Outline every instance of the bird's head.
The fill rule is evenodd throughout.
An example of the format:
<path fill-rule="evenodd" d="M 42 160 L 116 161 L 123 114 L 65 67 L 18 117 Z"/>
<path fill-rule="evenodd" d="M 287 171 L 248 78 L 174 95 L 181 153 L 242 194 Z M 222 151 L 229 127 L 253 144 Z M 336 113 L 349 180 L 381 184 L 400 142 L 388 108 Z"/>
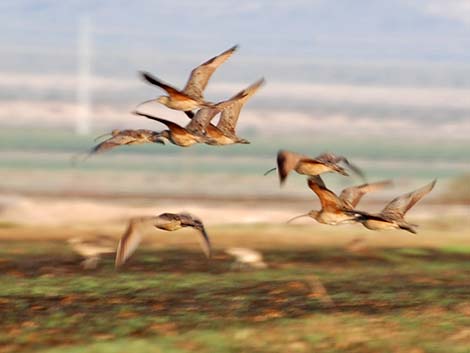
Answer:
<path fill-rule="evenodd" d="M 308 216 L 314 219 L 316 219 L 319 214 L 319 211 L 315 210 L 310 210 L 307 215 Z"/>
<path fill-rule="evenodd" d="M 169 101 L 169 97 L 167 96 L 160 96 L 158 97 L 157 97 L 156 101 L 166 106 L 167 104 L 168 106 Z"/>

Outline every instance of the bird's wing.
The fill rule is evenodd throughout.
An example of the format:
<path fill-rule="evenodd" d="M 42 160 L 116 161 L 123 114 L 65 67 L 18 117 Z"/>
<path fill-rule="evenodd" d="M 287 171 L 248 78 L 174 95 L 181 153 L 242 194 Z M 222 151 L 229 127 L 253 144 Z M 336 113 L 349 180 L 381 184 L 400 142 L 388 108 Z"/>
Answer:
<path fill-rule="evenodd" d="M 141 77 L 147 82 L 151 84 L 155 85 L 163 89 L 167 92 L 167 94 L 173 98 L 180 99 L 184 99 L 191 98 L 186 94 L 171 86 L 161 81 L 154 76 L 147 72 L 140 72 Z"/>
<path fill-rule="evenodd" d="M 185 87 L 182 92 L 192 98 L 203 100 L 203 92 L 208 83 L 211 76 L 217 68 L 229 58 L 238 47 L 237 45 L 210 59 L 192 70 L 191 74 Z"/>
<path fill-rule="evenodd" d="M 200 232 L 201 236 L 200 240 L 201 238 L 200 244 L 203 251 L 207 258 L 211 258 L 212 254 L 212 248 L 211 244 L 210 239 L 203 224 L 201 222 L 201 225 L 195 228 Z"/>
<path fill-rule="evenodd" d="M 209 258 L 211 257 L 212 249 L 210 239 L 203 224 L 201 220 L 194 216 L 190 214 L 186 213 L 181 213 L 178 215 L 181 221 L 182 226 L 187 226 L 192 227 L 198 230 L 201 235 L 200 242 L 201 247 L 205 255 Z"/>
<path fill-rule="evenodd" d="M 93 154 L 105 152 L 110 150 L 118 146 L 123 145 L 131 144 L 131 143 L 136 141 L 136 137 L 131 134 L 127 133 L 125 134 L 123 133 L 116 136 L 114 136 L 100 143 L 91 149 L 90 154 Z"/>
<path fill-rule="evenodd" d="M 326 187 L 321 177 L 317 175 L 318 176 L 310 176 L 308 179 L 308 185 L 313 192 L 319 197 L 321 205 L 323 210 L 331 212 L 335 212 L 343 209 L 343 204 L 341 200 L 330 190 Z"/>
<path fill-rule="evenodd" d="M 357 186 L 350 187 L 343 190 L 339 197 L 344 203 L 348 205 L 352 208 L 355 208 L 358 203 L 361 199 L 366 193 L 376 191 L 392 185 L 392 180 L 386 180 L 374 183 L 368 183 Z"/>
<path fill-rule="evenodd" d="M 119 267 L 124 264 L 126 260 L 130 257 L 137 248 L 140 243 L 142 239 L 142 234 L 138 226 L 142 223 L 142 218 L 132 218 L 129 222 L 128 226 L 126 230 L 120 239 L 116 253 L 115 264 L 115 268 Z"/>
<path fill-rule="evenodd" d="M 296 153 L 284 150 L 280 150 L 277 155 L 277 164 L 280 181 L 282 185 L 285 181 L 288 175 L 297 165 L 300 160 L 304 157 Z"/>
<path fill-rule="evenodd" d="M 226 136 L 223 132 L 214 125 L 210 123 L 210 124 L 206 126 L 206 132 L 209 137 L 215 139 L 219 139 L 224 137 L 225 136 Z"/>
<path fill-rule="evenodd" d="M 149 119 L 154 120 L 166 125 L 172 132 L 174 132 L 182 134 L 186 133 L 186 130 L 184 128 L 173 122 L 162 118 L 157 117 L 147 114 L 136 111 L 133 113 L 137 115 L 143 116 Z"/>
<path fill-rule="evenodd" d="M 364 180 L 365 180 L 365 176 L 361 169 L 359 168 L 355 165 L 349 162 L 349 160 L 343 156 L 339 156 L 331 153 L 324 153 L 314 158 L 317 160 L 326 163 L 336 164 L 342 162 L 352 171 L 357 175 Z"/>
<path fill-rule="evenodd" d="M 212 119 L 219 113 L 219 110 L 214 108 L 200 108 L 190 122 L 186 125 L 185 129 L 190 132 L 194 134 L 200 136 L 205 134 L 206 128 L 209 124 Z"/>
<path fill-rule="evenodd" d="M 393 219 L 402 219 L 409 209 L 412 207 L 421 199 L 433 189 L 435 185 L 437 180 L 433 180 L 432 182 L 414 191 L 397 197 L 387 204 L 380 214 L 385 217 Z"/>
<path fill-rule="evenodd" d="M 226 103 L 226 106 L 223 106 L 222 113 L 217 126 L 220 130 L 229 135 L 235 135 L 235 130 L 238 120 L 240 112 L 244 105 L 257 91 L 265 82 L 264 77 L 247 88 L 241 91 L 236 95 L 227 101 L 222 103 Z"/>

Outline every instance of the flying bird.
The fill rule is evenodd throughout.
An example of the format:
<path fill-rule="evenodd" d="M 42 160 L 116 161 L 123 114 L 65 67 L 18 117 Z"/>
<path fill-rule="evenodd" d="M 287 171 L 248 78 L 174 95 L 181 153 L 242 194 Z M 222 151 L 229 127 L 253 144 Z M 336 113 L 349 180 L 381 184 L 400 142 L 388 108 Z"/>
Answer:
<path fill-rule="evenodd" d="M 239 269 L 246 268 L 253 268 L 262 269 L 267 268 L 267 264 L 263 261 L 263 257 L 262 253 L 252 249 L 246 248 L 240 248 L 237 247 L 233 248 L 228 248 L 224 252 L 236 258 L 235 259 L 234 267 Z"/>
<path fill-rule="evenodd" d="M 160 132 L 144 129 L 133 130 L 129 129 L 123 130 L 119 130 L 115 129 L 109 134 L 103 135 L 98 137 L 98 139 L 107 135 L 111 135 L 111 137 L 95 146 L 90 152 L 90 154 L 102 153 L 110 150 L 116 147 L 124 145 L 132 145 L 150 143 L 154 143 L 165 144 L 163 137 Z"/>
<path fill-rule="evenodd" d="M 373 230 L 402 229 L 416 234 L 417 225 L 409 223 L 404 219 L 405 214 L 419 201 L 433 189 L 437 181 L 436 179 L 430 183 L 416 190 L 397 197 L 387 204 L 383 210 L 378 214 L 373 214 L 374 217 L 365 218 L 361 223 L 367 228 Z"/>
<path fill-rule="evenodd" d="M 155 116 L 135 111 L 134 114 L 145 117 L 149 119 L 157 121 L 167 126 L 168 129 L 163 130 L 159 133 L 159 137 L 162 137 L 168 140 L 172 143 L 179 146 L 184 147 L 188 147 L 194 144 L 199 143 L 205 143 L 211 140 L 211 139 L 198 129 L 192 129 L 191 123 L 186 126 L 188 127 L 183 127 L 171 121 Z"/>
<path fill-rule="evenodd" d="M 209 124 L 206 125 L 206 134 L 213 140 L 205 143 L 215 145 L 224 145 L 240 143 L 243 144 L 250 144 L 248 140 L 238 137 L 235 130 L 241 110 L 246 102 L 252 97 L 265 82 L 264 78 L 262 78 L 230 99 L 233 104 L 228 104 L 221 109 L 220 118 L 216 126 Z M 219 111 L 213 108 L 201 108 L 196 115 L 196 116 L 201 113 L 208 116 L 209 121 L 215 117 Z"/>
<path fill-rule="evenodd" d="M 79 161 L 83 162 L 93 155 L 109 151 L 117 147 L 124 145 L 132 145 L 150 143 L 154 143 L 165 144 L 165 140 L 159 132 L 144 129 L 134 130 L 126 129 L 128 130 L 120 130 L 116 129 L 111 132 L 97 137 L 95 141 L 103 137 L 110 135 L 109 138 L 93 147 L 92 149 L 87 152 L 75 155 L 70 159 L 74 165 Z"/>
<path fill-rule="evenodd" d="M 106 236 L 98 236 L 92 239 L 87 239 L 76 237 L 67 240 L 69 244 L 75 252 L 85 258 L 81 263 L 81 266 L 85 269 L 95 269 L 97 266 L 102 255 L 112 253 L 114 253 L 115 249 L 116 239 Z"/>
<path fill-rule="evenodd" d="M 344 157 L 335 155 L 331 153 L 325 153 L 313 158 L 293 152 L 284 150 L 280 150 L 277 155 L 277 167 L 271 169 L 265 172 L 264 176 L 277 169 L 281 186 L 285 183 L 287 177 L 292 170 L 295 170 L 297 173 L 309 176 L 315 176 L 327 172 L 336 172 L 346 176 L 349 175 L 344 168 L 339 165 L 342 161 L 351 170 L 362 178 L 364 179 L 364 176 L 361 170 L 352 164 Z"/>
<path fill-rule="evenodd" d="M 320 176 L 312 176 L 308 178 L 308 185 L 313 192 L 318 196 L 321 204 L 321 210 L 311 210 L 306 214 L 294 217 L 288 221 L 288 223 L 298 218 L 308 216 L 320 223 L 334 225 L 348 223 L 353 223 L 367 219 L 369 215 L 365 212 L 354 209 L 362 197 L 368 192 L 375 191 L 391 185 L 391 181 L 384 181 L 366 184 L 361 185 L 344 189 L 339 197 L 333 192 L 326 187 Z"/>
<path fill-rule="evenodd" d="M 136 111 L 134 113 L 137 115 L 143 116 L 149 119 L 154 120 L 166 125 L 168 129 L 160 132 L 159 136 L 167 139 L 174 144 L 183 147 L 187 147 L 197 143 L 217 144 L 216 140 L 207 134 L 207 128 L 211 120 L 217 113 L 226 109 L 230 109 L 231 105 L 239 104 L 239 101 L 246 97 L 250 93 L 244 90 L 229 99 L 215 104 L 213 108 L 200 109 L 197 113 L 185 127 L 183 127 L 169 120 Z M 216 127 L 212 126 L 215 131 L 219 129 Z"/>
<path fill-rule="evenodd" d="M 179 90 L 146 72 L 141 72 L 142 78 L 151 84 L 159 87 L 166 91 L 167 96 L 161 96 L 157 98 L 143 102 L 139 106 L 148 102 L 156 101 L 166 106 L 171 109 L 184 111 L 191 119 L 194 116 L 192 110 L 203 107 L 212 107 L 214 104 L 204 101 L 203 92 L 215 70 L 229 58 L 237 49 L 238 45 L 235 46 L 212 58 L 192 70 L 189 78 L 183 90 Z"/>
<path fill-rule="evenodd" d="M 175 214 L 173 213 L 164 213 L 157 216 L 140 217 L 132 218 L 129 222 L 128 227 L 120 239 L 116 253 L 115 263 L 115 267 L 119 267 L 124 264 L 127 259 L 132 255 L 142 240 L 142 236 L 141 227 L 146 224 L 150 224 L 159 229 L 170 231 L 174 231 L 186 227 L 192 227 L 199 231 L 201 235 L 201 246 L 206 257 L 211 258 L 211 245 L 209 237 L 201 220 L 191 215 L 184 213 Z"/>

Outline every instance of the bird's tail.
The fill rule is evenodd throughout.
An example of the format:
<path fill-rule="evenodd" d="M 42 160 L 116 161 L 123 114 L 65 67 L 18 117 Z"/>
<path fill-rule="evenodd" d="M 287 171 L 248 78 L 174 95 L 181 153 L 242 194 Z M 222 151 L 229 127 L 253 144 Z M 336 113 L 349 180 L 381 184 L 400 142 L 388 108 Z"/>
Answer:
<path fill-rule="evenodd" d="M 404 223 L 399 225 L 399 228 L 407 231 L 413 234 L 417 234 L 417 230 L 415 229 L 419 226 L 412 224 Z"/>

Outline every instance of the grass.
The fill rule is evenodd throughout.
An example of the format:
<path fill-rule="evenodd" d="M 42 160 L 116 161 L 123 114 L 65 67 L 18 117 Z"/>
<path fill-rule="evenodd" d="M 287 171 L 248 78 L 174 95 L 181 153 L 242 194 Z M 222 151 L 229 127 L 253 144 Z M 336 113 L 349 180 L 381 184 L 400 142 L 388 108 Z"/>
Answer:
<path fill-rule="evenodd" d="M 470 288 L 467 283 L 470 273 L 470 248 L 446 247 L 442 250 L 427 248 L 379 248 L 359 253 L 351 253 L 341 247 L 323 246 L 284 250 L 266 250 L 265 257 L 271 265 L 267 270 L 239 272 L 232 270 L 230 257 L 217 251 L 213 260 L 207 261 L 199 253 L 186 250 L 139 251 L 121 271 L 114 271 L 112 257 L 107 257 L 96 271 L 86 271 L 79 268 L 80 259 L 57 241 L 3 241 L 0 246 L 0 352 L 308 352 L 469 352 L 470 332 Z M 326 293 L 317 288 L 318 282 L 323 285 Z"/>

